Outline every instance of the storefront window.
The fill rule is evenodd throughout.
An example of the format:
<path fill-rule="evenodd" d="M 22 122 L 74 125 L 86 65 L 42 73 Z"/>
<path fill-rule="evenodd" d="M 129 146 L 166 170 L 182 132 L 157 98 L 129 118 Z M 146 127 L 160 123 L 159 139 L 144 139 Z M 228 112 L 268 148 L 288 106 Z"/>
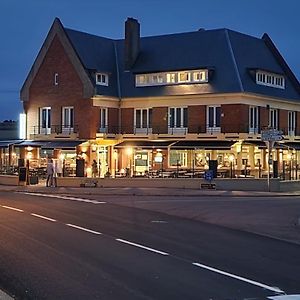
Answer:
<path fill-rule="evenodd" d="M 187 150 L 170 150 L 170 152 L 169 165 L 173 167 L 178 166 L 183 167 L 187 167 L 187 159 L 188 155 Z"/>

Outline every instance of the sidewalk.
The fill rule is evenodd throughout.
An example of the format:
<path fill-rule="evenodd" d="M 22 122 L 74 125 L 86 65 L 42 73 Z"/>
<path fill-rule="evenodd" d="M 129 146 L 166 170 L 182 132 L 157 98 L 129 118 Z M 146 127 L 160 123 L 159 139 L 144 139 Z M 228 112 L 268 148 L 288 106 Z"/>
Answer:
<path fill-rule="evenodd" d="M 207 196 L 238 197 L 272 197 L 295 196 L 300 196 L 300 191 L 294 192 L 272 192 L 250 191 L 233 191 L 215 190 L 211 190 L 172 188 L 143 188 L 135 187 L 121 188 L 85 187 L 46 187 L 44 183 L 37 184 L 39 185 L 19 186 L 14 186 L 0 185 L 0 191 L 23 192 L 46 193 L 68 194 L 93 195 L 118 195 L 153 196 L 181 196 L 190 197 Z"/>

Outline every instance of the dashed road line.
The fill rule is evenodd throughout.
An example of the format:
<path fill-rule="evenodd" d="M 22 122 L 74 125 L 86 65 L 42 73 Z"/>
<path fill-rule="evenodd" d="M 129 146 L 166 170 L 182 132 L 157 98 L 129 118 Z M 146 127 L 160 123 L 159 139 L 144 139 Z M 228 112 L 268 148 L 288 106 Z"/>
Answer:
<path fill-rule="evenodd" d="M 20 212 L 24 212 L 24 210 L 12 207 L 3 205 L 1 205 L 1 207 L 12 210 Z"/>
<path fill-rule="evenodd" d="M 48 194 L 39 193 L 23 192 L 18 192 L 20 193 L 33 196 L 46 197 L 52 198 L 56 198 L 66 200 L 82 202 L 90 203 L 95 204 L 106 204 L 106 202 L 102 201 L 100 201 L 89 199 L 74 197 L 64 196 L 60 195 Z"/>
<path fill-rule="evenodd" d="M 168 253 L 157 250 L 149 247 L 134 243 L 126 240 L 121 239 L 117 239 L 115 240 L 132 246 L 133 246 L 147 250 L 155 253 L 167 256 L 169 255 Z"/>
<path fill-rule="evenodd" d="M 33 213 L 31 213 L 31 215 L 39 218 L 53 222 L 56 222 L 56 220 L 48 217 Z"/>
<path fill-rule="evenodd" d="M 227 276 L 244 282 L 260 287 L 277 293 L 286 293 L 277 287 L 272 287 L 262 283 L 242 277 L 226 272 L 209 266 L 203 264 L 197 263 L 194 262 L 193 265 L 213 272 Z"/>
<path fill-rule="evenodd" d="M 71 227 L 84 231 L 98 235 L 102 235 L 102 233 L 92 230 L 82 227 L 72 224 L 64 224 L 67 226 Z"/>

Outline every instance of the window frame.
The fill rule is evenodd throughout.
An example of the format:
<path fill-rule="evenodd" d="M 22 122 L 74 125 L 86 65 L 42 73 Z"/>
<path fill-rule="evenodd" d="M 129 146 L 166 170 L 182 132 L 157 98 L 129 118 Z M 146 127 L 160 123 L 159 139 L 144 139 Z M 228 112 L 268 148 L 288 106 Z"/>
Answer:
<path fill-rule="evenodd" d="M 207 132 L 212 133 L 217 133 L 221 132 L 221 105 L 208 105 L 207 108 L 207 113 L 206 118 L 207 116 L 206 123 L 206 128 Z M 213 119 L 211 121 L 210 118 L 211 114 L 210 109 L 214 110 L 212 115 Z M 212 125 L 212 126 L 209 125 L 213 124 Z M 218 115 L 219 113 L 219 117 Z M 217 126 L 218 125 L 220 126 Z"/>
<path fill-rule="evenodd" d="M 283 89 L 285 89 L 285 79 L 283 75 L 278 74 L 264 71 L 258 70 L 256 72 L 256 84 L 265 86 Z"/>
<path fill-rule="evenodd" d="M 135 108 L 134 111 L 134 124 L 135 132 L 138 133 L 151 133 L 152 131 L 152 117 L 153 109 L 151 108 Z M 143 119 L 147 118 L 146 119 L 146 120 Z"/>
<path fill-rule="evenodd" d="M 97 72 L 95 75 L 96 85 L 107 86 L 109 85 L 109 78 L 108 74 L 100 72 Z M 100 76 L 101 80 L 100 81 L 98 80 Z M 104 81 L 102 80 L 103 78 L 104 80 Z"/>
<path fill-rule="evenodd" d="M 74 107 L 72 106 L 66 106 L 62 107 L 62 130 L 65 131 L 72 132 L 74 129 Z"/>
<path fill-rule="evenodd" d="M 106 133 L 108 129 L 108 108 L 106 107 L 101 107 L 100 109 L 99 116 L 100 120 L 99 121 L 99 131 L 102 133 Z"/>
<path fill-rule="evenodd" d="M 297 115 L 296 111 L 288 111 L 288 128 L 287 132 L 289 136 L 295 136 L 296 134 L 296 126 L 297 122 L 296 117 L 297 119 Z"/>
<path fill-rule="evenodd" d="M 249 106 L 249 133 L 252 134 L 258 134 L 259 132 L 260 121 L 259 106 Z"/>

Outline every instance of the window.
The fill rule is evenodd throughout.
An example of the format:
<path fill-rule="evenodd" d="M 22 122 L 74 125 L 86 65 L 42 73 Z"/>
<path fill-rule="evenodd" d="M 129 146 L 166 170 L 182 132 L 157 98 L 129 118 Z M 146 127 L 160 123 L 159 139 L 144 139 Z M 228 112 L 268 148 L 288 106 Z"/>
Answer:
<path fill-rule="evenodd" d="M 284 89 L 285 87 L 285 81 L 283 75 L 281 75 L 264 71 L 257 71 L 256 74 L 256 83 L 260 85 L 264 85 L 266 86 Z"/>
<path fill-rule="evenodd" d="M 250 106 L 249 109 L 249 133 L 256 134 L 259 132 L 259 122 L 260 124 L 259 117 L 259 107 L 255 106 Z"/>
<path fill-rule="evenodd" d="M 178 81 L 179 82 L 190 82 L 191 80 L 191 73 L 189 72 L 181 72 L 177 75 L 179 76 Z"/>
<path fill-rule="evenodd" d="M 54 76 L 54 85 L 58 85 L 58 73 L 55 73 Z"/>
<path fill-rule="evenodd" d="M 278 110 L 276 109 L 270 109 L 269 112 L 269 127 L 270 127 L 274 129 L 278 129 Z"/>
<path fill-rule="evenodd" d="M 170 133 L 173 133 L 175 128 L 175 132 L 177 133 L 182 132 L 182 133 L 186 133 L 186 131 L 188 124 L 187 125 L 188 119 L 188 111 L 187 107 L 177 107 L 173 108 L 169 108 L 169 123 L 168 125 Z"/>
<path fill-rule="evenodd" d="M 72 107 L 63 107 L 62 112 L 62 129 L 65 133 L 73 131 L 74 125 L 74 108 Z"/>
<path fill-rule="evenodd" d="M 169 163 L 170 166 L 173 167 L 187 167 L 187 165 L 188 151 L 184 150 L 170 150 Z"/>
<path fill-rule="evenodd" d="M 96 73 L 96 84 L 99 85 L 108 86 L 108 75 L 103 73 Z"/>
<path fill-rule="evenodd" d="M 140 133 L 144 132 L 148 133 L 149 131 L 152 127 L 152 110 L 151 108 L 147 108 L 145 109 L 136 109 L 135 112 L 135 118 L 134 120 L 135 124 L 136 132 L 140 132 Z"/>
<path fill-rule="evenodd" d="M 107 132 L 108 122 L 108 108 L 101 108 L 100 111 L 100 129 L 99 127 L 101 133 Z"/>
<path fill-rule="evenodd" d="M 194 71 L 162 72 L 158 73 L 140 74 L 136 75 L 135 79 L 137 87 L 148 86 L 171 85 L 178 84 L 199 83 L 203 83 L 208 82 L 208 70 L 192 70 Z"/>
<path fill-rule="evenodd" d="M 288 114 L 288 135 L 294 136 L 295 135 L 296 127 L 296 112 L 294 111 L 289 111 Z"/>
<path fill-rule="evenodd" d="M 210 132 L 220 132 L 221 128 L 220 129 L 221 113 L 221 107 L 219 106 L 208 106 L 207 109 L 207 131 Z"/>
<path fill-rule="evenodd" d="M 41 107 L 39 111 L 40 118 L 38 119 L 40 120 L 39 125 L 39 133 L 42 134 L 50 134 L 51 132 L 51 107 Z"/>

